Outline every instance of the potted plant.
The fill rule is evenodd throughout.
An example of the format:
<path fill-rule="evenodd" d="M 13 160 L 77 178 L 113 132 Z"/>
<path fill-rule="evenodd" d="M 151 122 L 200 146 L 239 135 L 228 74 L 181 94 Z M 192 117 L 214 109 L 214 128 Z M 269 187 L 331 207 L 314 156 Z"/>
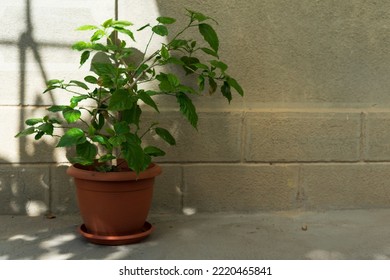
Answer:
<path fill-rule="evenodd" d="M 84 223 L 79 229 L 83 236 L 92 242 L 103 244 L 123 244 L 136 242 L 149 235 L 153 228 L 146 220 L 151 202 L 154 177 L 161 173 L 161 169 L 151 158 L 166 155 L 161 148 L 144 144 L 144 136 L 153 132 L 170 145 L 175 145 L 175 139 L 169 131 L 155 122 L 148 124 L 142 122 L 141 102 L 159 113 L 159 107 L 154 98 L 158 95 L 176 99 L 180 111 L 193 127 L 197 128 L 198 115 L 190 96 L 202 94 L 206 88 L 211 95 L 218 90 L 230 102 L 232 98 L 232 88 L 242 96 L 243 90 L 237 81 L 227 74 L 227 65 L 218 58 L 219 39 L 212 25 L 216 21 L 200 12 L 187 10 L 188 22 L 171 35 L 169 27 L 177 21 L 170 17 L 158 17 L 155 25 L 147 24 L 135 30 L 129 21 L 109 19 L 99 26 L 93 25 L 80 26 L 78 30 L 92 32 L 89 41 L 79 41 L 71 47 L 81 53 L 80 66 L 91 60 L 90 72 L 85 76 L 83 81 L 75 80 L 66 81 L 56 79 L 48 80 L 46 91 L 61 90 L 70 94 L 70 102 L 65 105 L 54 104 L 46 109 L 51 113 L 41 118 L 30 118 L 25 121 L 27 128 L 18 133 L 16 137 L 35 135 L 35 141 L 45 136 L 58 137 L 57 147 L 73 148 L 75 154 L 68 158 L 72 164 L 66 172 L 74 178 L 80 211 Z M 138 51 L 130 46 L 137 32 L 150 32 L 150 38 L 143 52 Z M 154 51 L 149 50 L 151 41 L 156 35 L 169 37 L 168 43 L 163 43 Z M 202 43 L 186 36 L 188 30 L 198 29 Z M 182 69 L 183 74 L 194 81 L 188 84 L 183 83 L 177 69 Z"/>

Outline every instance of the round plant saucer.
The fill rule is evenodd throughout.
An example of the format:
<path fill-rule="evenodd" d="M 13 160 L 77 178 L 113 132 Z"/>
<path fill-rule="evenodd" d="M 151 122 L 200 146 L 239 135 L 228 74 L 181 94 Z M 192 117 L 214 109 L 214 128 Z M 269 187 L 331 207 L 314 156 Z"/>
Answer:
<path fill-rule="evenodd" d="M 153 232 L 155 228 L 149 222 L 145 222 L 144 226 L 142 228 L 139 232 L 130 235 L 118 236 L 96 235 L 88 232 L 84 224 L 79 227 L 79 233 L 85 238 L 92 243 L 103 245 L 122 245 L 135 243 L 139 242 L 148 236 Z"/>

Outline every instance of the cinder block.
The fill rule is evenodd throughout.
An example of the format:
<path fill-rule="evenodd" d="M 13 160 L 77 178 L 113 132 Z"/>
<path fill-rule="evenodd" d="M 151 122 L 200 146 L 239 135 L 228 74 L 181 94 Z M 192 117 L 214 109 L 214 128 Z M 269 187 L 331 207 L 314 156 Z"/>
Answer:
<path fill-rule="evenodd" d="M 301 112 L 297 113 L 252 113 L 247 116 L 246 123 L 246 135 L 245 158 L 247 161 L 270 162 L 291 162 L 314 161 L 355 161 L 359 160 L 360 138 L 360 115 L 357 113 L 308 113 Z"/>
<path fill-rule="evenodd" d="M 364 159 L 367 161 L 386 161 L 390 160 L 390 113 L 381 112 L 383 113 L 368 113 L 366 122 L 365 147 L 365 152 Z"/>
<path fill-rule="evenodd" d="M 303 165 L 301 170 L 302 182 L 301 187 L 303 190 L 306 209 L 311 210 L 343 209 L 360 208 L 373 208 L 390 207 L 390 164 L 331 164 L 309 165 Z"/>
<path fill-rule="evenodd" d="M 298 167 L 289 165 L 274 165 L 222 164 L 218 165 L 212 164 L 207 165 L 189 165 L 184 167 L 184 212 L 188 214 L 199 212 L 253 212 L 265 210 L 284 210 L 291 209 L 296 207 L 296 199 L 298 188 Z"/>
<path fill-rule="evenodd" d="M 55 215 L 60 214 L 74 214 L 79 213 L 79 210 L 77 202 L 76 191 L 75 186 L 73 182 L 73 178 L 66 174 L 67 165 L 52 165 L 51 168 L 51 213 Z"/>
<path fill-rule="evenodd" d="M 156 135 L 152 136 L 148 135 L 147 139 L 148 143 L 158 146 L 167 153 L 164 157 L 155 159 L 158 161 L 167 162 L 235 162 L 240 160 L 241 154 L 241 124 L 242 114 L 233 112 L 198 112 L 199 116 L 198 131 L 193 128 L 179 112 L 168 112 L 163 112 L 159 115 L 153 114 L 154 119 L 151 114 L 149 120 L 157 120 L 160 126 L 169 130 L 176 139 L 176 146 L 170 146 L 167 144 Z"/>
<path fill-rule="evenodd" d="M 0 215 L 21 215 L 38 216 L 46 213 L 49 208 L 49 166 L 43 165 L 26 165 L 18 166 L 3 164 L 0 167 Z"/>
<path fill-rule="evenodd" d="M 161 164 L 162 172 L 155 180 L 155 184 L 153 198 L 151 213 L 155 214 L 174 213 L 181 213 L 182 207 L 182 198 L 183 194 L 182 185 L 182 168 L 178 165 Z"/>

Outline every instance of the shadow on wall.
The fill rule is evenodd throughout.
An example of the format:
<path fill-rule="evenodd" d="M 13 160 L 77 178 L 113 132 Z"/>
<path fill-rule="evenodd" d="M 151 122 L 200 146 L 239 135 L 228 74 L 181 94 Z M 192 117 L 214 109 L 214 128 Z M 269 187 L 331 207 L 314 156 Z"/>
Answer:
<path fill-rule="evenodd" d="M 53 146 L 43 141 L 32 143 L 31 139 L 22 138 L 13 140 L 18 141 L 19 149 L 19 162 L 23 166 L 19 166 L 4 159 L 0 158 L 0 194 L 2 203 L 0 205 L 0 214 L 37 216 L 44 214 L 50 214 L 52 211 L 53 192 L 51 181 L 52 174 L 56 172 L 57 167 L 53 167 L 54 159 L 54 150 Z M 69 48 L 69 46 L 61 43 L 40 43 L 35 40 L 34 35 L 34 26 L 31 14 L 31 0 L 25 0 L 25 29 L 18 37 L 17 41 L 13 42 L 5 41 L 0 41 L 0 45 L 10 45 L 17 48 L 19 60 L 18 63 L 19 67 L 18 72 L 19 102 L 22 106 L 18 107 L 19 116 L 18 131 L 25 129 L 24 120 L 34 114 L 34 111 L 42 109 L 43 105 L 43 101 L 38 96 L 33 105 L 38 104 L 41 106 L 28 106 L 27 96 L 31 93 L 26 91 L 27 86 L 28 64 L 33 63 L 37 66 L 43 82 L 45 83 L 48 79 L 39 46 L 57 48 Z M 28 53 L 32 53 L 34 61 L 28 61 Z M 54 102 L 54 99 L 51 93 L 46 93 L 47 97 Z M 66 203 L 63 203 L 62 209 L 64 210 Z M 63 171 L 63 167 L 58 168 Z M 69 187 L 66 183 L 64 187 Z M 64 199 L 69 200 L 66 196 Z"/>

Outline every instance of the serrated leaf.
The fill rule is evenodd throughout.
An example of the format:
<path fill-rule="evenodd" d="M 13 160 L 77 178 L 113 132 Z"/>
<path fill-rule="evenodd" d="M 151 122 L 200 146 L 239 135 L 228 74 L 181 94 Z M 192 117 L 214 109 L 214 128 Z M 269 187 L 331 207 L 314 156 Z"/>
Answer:
<path fill-rule="evenodd" d="M 164 141 L 171 145 L 175 145 L 176 144 L 176 140 L 175 139 L 168 130 L 165 129 L 160 127 L 156 127 L 155 130 L 156 134 L 161 137 Z"/>
<path fill-rule="evenodd" d="M 129 124 L 134 124 L 139 128 L 140 117 L 142 112 L 142 111 L 139 105 L 137 104 L 131 108 L 132 109 L 122 111 L 122 119 L 128 123 Z"/>
<path fill-rule="evenodd" d="M 178 102 L 180 106 L 180 111 L 187 119 L 191 125 L 195 128 L 197 128 L 198 116 L 196 112 L 195 106 L 193 105 L 192 101 L 186 94 L 182 93 L 178 93 L 176 96 Z"/>
<path fill-rule="evenodd" d="M 159 110 L 156 103 L 154 101 L 147 93 L 148 92 L 143 91 L 139 91 L 138 93 L 138 97 L 146 104 L 150 106 L 156 110 L 158 113 L 159 111 Z"/>
<path fill-rule="evenodd" d="M 87 160 L 92 160 L 96 157 L 97 153 L 97 147 L 93 144 L 87 141 L 83 142 L 85 143 L 77 144 L 76 147 L 76 151 L 77 155 Z"/>
<path fill-rule="evenodd" d="M 144 152 L 150 156 L 156 157 L 159 156 L 164 156 L 166 153 L 162 150 L 154 146 L 148 146 L 144 148 Z"/>
<path fill-rule="evenodd" d="M 117 90 L 117 91 L 113 93 L 111 98 L 109 102 L 108 109 L 111 110 L 116 111 L 120 111 L 130 109 L 132 108 L 136 100 L 134 100 L 127 90 Z"/>
<path fill-rule="evenodd" d="M 68 123 L 73 123 L 80 119 L 81 115 L 81 112 L 79 110 L 73 109 L 67 109 L 63 111 L 63 115 L 65 119 Z"/>
<path fill-rule="evenodd" d="M 218 52 L 219 44 L 219 40 L 217 34 L 210 24 L 202 23 L 198 25 L 199 31 L 202 35 L 205 40 L 215 52 Z"/>
<path fill-rule="evenodd" d="M 149 165 L 151 161 L 151 157 L 145 153 L 143 149 L 140 144 L 133 141 L 128 141 L 123 145 L 122 149 L 123 155 L 129 167 L 138 174 L 142 171 L 146 169 Z"/>
<path fill-rule="evenodd" d="M 169 17 L 159 17 L 156 19 L 159 23 L 164 24 L 172 24 L 176 22 L 176 19 Z"/>
<path fill-rule="evenodd" d="M 78 128 L 70 128 L 60 139 L 57 145 L 57 147 L 67 147 L 75 145 L 84 143 L 86 140 L 85 134 L 84 134 L 83 130 L 82 130 Z"/>
<path fill-rule="evenodd" d="M 169 32 L 166 26 L 162 25 L 155 25 L 157 26 L 153 26 L 152 29 L 153 32 L 161 36 L 167 36 Z"/>
<path fill-rule="evenodd" d="M 130 129 L 128 123 L 124 121 L 120 121 L 122 122 L 115 123 L 114 125 L 114 129 L 116 133 L 117 134 L 125 134 L 130 132 Z"/>
<path fill-rule="evenodd" d="M 116 74 L 116 70 L 114 66 L 110 63 L 106 63 L 94 62 L 92 64 L 92 68 L 91 70 L 100 76 L 104 75 L 115 76 Z"/>

